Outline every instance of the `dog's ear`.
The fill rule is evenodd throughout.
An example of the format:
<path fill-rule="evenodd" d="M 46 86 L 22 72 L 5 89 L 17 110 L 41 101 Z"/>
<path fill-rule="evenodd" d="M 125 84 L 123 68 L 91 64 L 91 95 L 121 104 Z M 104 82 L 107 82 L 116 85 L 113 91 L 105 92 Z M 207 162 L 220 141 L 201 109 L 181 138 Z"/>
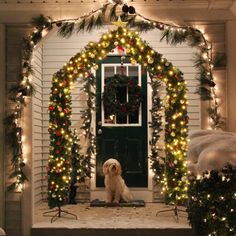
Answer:
<path fill-rule="evenodd" d="M 120 163 L 117 163 L 116 166 L 116 173 L 119 175 L 123 174 L 122 173 L 122 169 Z"/>
<path fill-rule="evenodd" d="M 106 161 L 103 165 L 103 171 L 104 175 L 107 175 L 108 174 L 109 168 L 108 169 L 109 166 L 107 162 Z"/>

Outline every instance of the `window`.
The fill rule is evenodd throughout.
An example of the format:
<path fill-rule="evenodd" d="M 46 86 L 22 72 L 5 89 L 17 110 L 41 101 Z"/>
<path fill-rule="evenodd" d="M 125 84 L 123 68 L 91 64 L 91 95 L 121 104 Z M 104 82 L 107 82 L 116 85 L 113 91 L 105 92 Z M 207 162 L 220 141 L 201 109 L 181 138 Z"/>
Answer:
<path fill-rule="evenodd" d="M 106 84 L 106 80 L 111 79 L 110 76 L 111 77 L 115 74 L 123 74 L 132 78 L 133 79 L 138 81 L 139 86 L 141 86 L 141 66 L 139 65 L 125 64 L 122 66 L 119 64 L 102 64 L 102 81 L 101 86 L 102 86 L 101 90 L 103 95 L 103 93 L 105 84 Z M 141 105 L 138 110 L 134 112 L 131 114 L 125 116 L 123 115 L 107 114 L 106 109 L 102 103 L 102 126 L 141 126 L 142 104 Z M 123 86 L 116 89 L 116 101 L 120 103 L 120 104 L 125 103 L 129 101 L 129 97 L 128 90 L 127 86 Z"/>

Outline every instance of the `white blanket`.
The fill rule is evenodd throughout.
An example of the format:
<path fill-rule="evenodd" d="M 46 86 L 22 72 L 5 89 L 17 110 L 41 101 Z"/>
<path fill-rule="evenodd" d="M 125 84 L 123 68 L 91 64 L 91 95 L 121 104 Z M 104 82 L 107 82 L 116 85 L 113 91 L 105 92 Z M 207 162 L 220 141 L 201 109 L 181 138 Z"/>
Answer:
<path fill-rule="evenodd" d="M 199 131 L 194 131 L 189 134 L 190 141 L 188 149 L 187 158 L 188 158 L 187 163 L 188 170 L 195 175 L 200 175 L 207 171 L 214 170 L 221 171 L 225 166 L 230 165 L 236 166 L 236 135 L 233 133 L 220 131 L 206 130 L 201 130 Z"/>

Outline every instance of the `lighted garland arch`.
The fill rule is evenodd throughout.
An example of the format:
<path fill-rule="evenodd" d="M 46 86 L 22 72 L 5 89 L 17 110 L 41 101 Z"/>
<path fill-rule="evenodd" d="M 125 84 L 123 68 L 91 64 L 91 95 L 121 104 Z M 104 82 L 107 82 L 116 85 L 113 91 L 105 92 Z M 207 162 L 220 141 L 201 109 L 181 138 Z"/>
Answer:
<path fill-rule="evenodd" d="M 119 28 L 104 34 L 98 43 L 89 43 L 85 48 L 85 50 L 71 58 L 69 62 L 60 70 L 54 74 L 50 98 L 50 129 L 49 127 L 51 141 L 50 144 L 49 177 L 48 181 L 49 187 L 49 206 L 53 207 L 62 205 L 67 197 L 67 191 L 69 180 L 69 155 L 72 141 L 70 128 L 71 100 L 71 87 L 77 78 L 84 78 L 84 80 L 95 81 L 95 77 L 90 70 L 98 68 L 97 62 L 102 60 L 106 57 L 108 53 L 118 45 L 126 48 L 127 54 L 131 57 L 131 61 L 139 63 L 146 68 L 151 78 L 153 89 L 158 81 L 163 81 L 166 85 L 166 89 L 167 93 L 165 103 L 165 149 L 166 155 L 165 159 L 156 157 L 160 165 L 165 167 L 160 169 L 160 178 L 166 191 L 167 201 L 172 203 L 177 201 L 180 202 L 187 198 L 186 158 L 187 141 L 188 127 L 187 128 L 188 119 L 187 115 L 186 86 L 182 72 L 180 71 L 158 53 L 153 50 L 146 42 L 142 41 L 137 32 L 131 31 L 126 28 L 119 27 Z M 95 148 L 94 137 L 90 137 L 92 142 L 91 146 Z M 57 147 L 60 142 L 60 152 Z M 94 150 L 90 149 L 92 157 Z"/>

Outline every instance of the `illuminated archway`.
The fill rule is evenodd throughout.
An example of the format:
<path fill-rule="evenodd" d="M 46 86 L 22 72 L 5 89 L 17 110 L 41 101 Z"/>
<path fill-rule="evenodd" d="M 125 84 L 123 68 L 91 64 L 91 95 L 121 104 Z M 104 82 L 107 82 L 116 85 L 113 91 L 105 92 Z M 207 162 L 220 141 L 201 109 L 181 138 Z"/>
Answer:
<path fill-rule="evenodd" d="M 158 162 L 161 167 L 160 177 L 163 187 L 166 192 L 167 202 L 180 202 L 187 197 L 186 159 L 187 139 L 188 130 L 187 126 L 188 120 L 187 114 L 186 85 L 183 77 L 183 73 L 150 47 L 146 42 L 142 41 L 137 32 L 131 31 L 126 28 L 119 27 L 119 28 L 104 34 L 98 43 L 89 43 L 85 48 L 85 50 L 77 54 L 60 70 L 54 74 L 52 84 L 49 107 L 50 117 L 50 124 L 49 128 L 50 138 L 50 154 L 49 161 L 48 198 L 50 207 L 61 206 L 67 197 L 70 178 L 70 163 L 69 158 L 72 140 L 70 125 L 71 126 L 70 116 L 71 114 L 71 87 L 78 77 L 93 81 L 96 79 L 91 71 L 98 68 L 97 62 L 104 59 L 111 50 L 118 46 L 126 48 L 126 52 L 130 57 L 131 63 L 139 63 L 146 68 L 153 84 L 156 81 L 163 81 L 166 85 L 166 98 L 164 102 L 165 112 L 165 159 L 164 163 Z"/>

